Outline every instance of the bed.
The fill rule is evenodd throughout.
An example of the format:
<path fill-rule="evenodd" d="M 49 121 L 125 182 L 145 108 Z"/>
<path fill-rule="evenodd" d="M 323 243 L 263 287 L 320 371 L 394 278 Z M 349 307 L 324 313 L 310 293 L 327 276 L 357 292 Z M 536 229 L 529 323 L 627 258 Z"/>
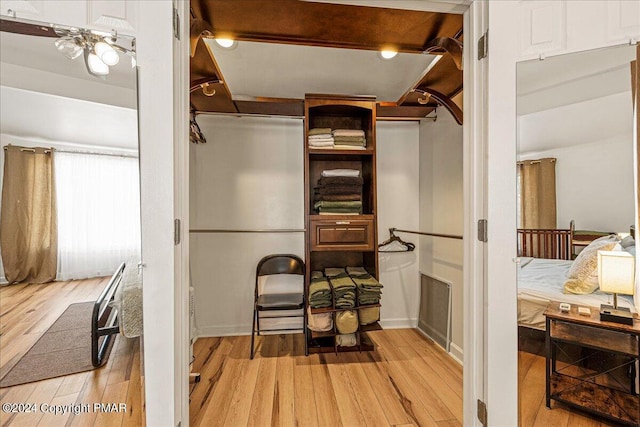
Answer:
<path fill-rule="evenodd" d="M 120 333 L 128 338 L 134 338 L 142 335 L 142 282 L 135 261 L 131 260 L 120 264 L 108 283 L 94 303 L 91 324 L 92 350 L 92 363 L 94 367 L 99 367 L 105 362 L 110 350 L 110 346 L 115 334 Z"/>
<path fill-rule="evenodd" d="M 611 294 L 603 293 L 599 291 L 589 294 L 580 295 L 564 294 L 563 290 L 569 269 L 573 261 L 569 260 L 549 259 L 526 257 L 521 257 L 518 270 L 518 325 L 534 329 L 545 330 L 545 318 L 543 314 L 549 301 L 557 301 L 584 306 L 597 307 L 604 303 L 611 304 L 613 299 Z M 633 297 L 619 294 L 618 305 L 633 309 Z"/>

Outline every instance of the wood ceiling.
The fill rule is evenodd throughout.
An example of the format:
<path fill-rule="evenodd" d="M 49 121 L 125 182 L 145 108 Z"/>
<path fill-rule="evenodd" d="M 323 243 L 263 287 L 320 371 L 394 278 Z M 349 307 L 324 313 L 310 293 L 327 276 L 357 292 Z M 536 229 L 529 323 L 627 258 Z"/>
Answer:
<path fill-rule="evenodd" d="M 391 48 L 406 53 L 439 55 L 401 98 L 394 102 L 378 103 L 378 118 L 421 118 L 432 112 L 437 105 L 442 105 L 452 114 L 458 123 L 462 124 L 462 111 L 460 103 L 462 88 L 462 15 L 291 0 L 191 0 L 191 104 L 197 112 L 211 112 L 303 116 L 303 100 L 275 98 L 234 99 L 212 52 L 202 38 L 225 37 L 245 41 L 370 50 L 378 51 L 384 48 Z M 202 87 L 215 90 L 214 96 L 205 96 Z"/>

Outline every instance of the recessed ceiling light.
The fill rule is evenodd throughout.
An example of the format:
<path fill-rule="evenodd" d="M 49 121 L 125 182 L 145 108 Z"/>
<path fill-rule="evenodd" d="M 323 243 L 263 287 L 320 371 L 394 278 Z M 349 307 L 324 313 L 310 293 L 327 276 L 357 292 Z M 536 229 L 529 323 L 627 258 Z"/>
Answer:
<path fill-rule="evenodd" d="M 398 52 L 394 50 L 388 49 L 384 49 L 379 52 L 382 59 L 390 59 L 394 58 L 397 54 Z"/>
<path fill-rule="evenodd" d="M 235 47 L 237 43 L 236 42 L 236 41 L 230 38 L 215 38 L 216 43 L 222 47 L 227 49 L 231 49 Z"/>

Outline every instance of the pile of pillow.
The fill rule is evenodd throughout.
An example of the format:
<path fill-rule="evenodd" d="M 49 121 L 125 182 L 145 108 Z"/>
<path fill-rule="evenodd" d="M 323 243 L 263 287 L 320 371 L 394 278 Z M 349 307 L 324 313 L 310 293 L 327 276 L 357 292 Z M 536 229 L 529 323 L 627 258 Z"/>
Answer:
<path fill-rule="evenodd" d="M 631 236 L 629 236 L 621 240 L 617 235 L 613 234 L 614 235 L 604 236 L 593 241 L 579 253 L 569 269 L 567 279 L 564 286 L 564 294 L 587 294 L 592 293 L 598 289 L 599 285 L 598 279 L 597 254 L 598 251 L 614 251 L 625 250 L 635 256 L 635 242 Z"/>

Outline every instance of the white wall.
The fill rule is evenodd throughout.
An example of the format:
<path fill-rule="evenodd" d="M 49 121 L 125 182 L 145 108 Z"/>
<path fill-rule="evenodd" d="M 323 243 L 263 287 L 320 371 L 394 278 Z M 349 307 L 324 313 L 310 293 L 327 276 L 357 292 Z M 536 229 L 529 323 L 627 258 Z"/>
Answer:
<path fill-rule="evenodd" d="M 415 122 L 378 122 L 376 132 L 377 167 L 378 241 L 382 242 L 388 238 L 391 227 L 413 230 L 419 230 L 419 125 Z M 417 236 L 402 234 L 403 241 L 416 243 L 416 251 L 400 253 L 379 253 L 380 282 L 384 285 L 381 312 L 381 325 L 385 328 L 399 328 L 416 327 L 418 315 L 420 290 L 419 285 L 419 262 L 420 248 L 417 241 Z"/>
<path fill-rule="evenodd" d="M 267 229 L 304 229 L 303 130 L 302 121 L 298 119 L 209 116 L 200 115 L 197 120 L 207 140 L 207 144 L 191 145 L 190 168 L 190 229 L 221 229 L 244 230 Z M 291 253 L 304 258 L 304 232 L 288 233 L 191 233 L 190 254 L 192 281 L 195 291 L 197 329 L 200 336 L 238 335 L 250 333 L 256 265 L 263 256 L 276 253 Z"/>
<path fill-rule="evenodd" d="M 450 114 L 441 111 L 436 122 L 424 120 L 420 126 L 420 215 L 419 226 L 421 231 L 448 234 L 463 235 L 463 127 L 457 125 Z M 464 320 L 463 301 L 463 242 L 459 240 L 423 236 L 419 238 L 420 245 L 420 272 L 452 283 L 452 305 L 451 354 L 459 360 L 463 360 L 463 324 Z"/>
<path fill-rule="evenodd" d="M 522 154 L 518 157 L 523 160 L 551 157 L 557 158 L 556 171 L 557 225 L 560 228 L 568 228 L 571 220 L 575 220 L 575 227 L 580 230 L 590 230 L 620 232 L 628 232 L 629 228 L 634 222 L 634 179 L 632 134 L 615 136 L 604 140 L 574 146 L 548 150 L 543 152 Z"/>
<path fill-rule="evenodd" d="M 304 229 L 303 127 L 301 121 L 296 119 L 219 116 L 200 115 L 198 120 L 208 144 L 191 145 L 190 192 L 191 229 Z M 304 258 L 304 232 L 288 233 L 191 233 L 190 251 L 192 279 L 196 299 L 196 322 L 199 336 L 250 334 L 256 264 L 263 256 L 275 253 L 292 253 Z M 387 238 L 389 227 L 418 228 L 418 125 L 414 123 L 379 123 L 377 127 L 379 236 L 381 241 Z M 382 254 L 380 260 L 381 281 L 385 287 L 381 315 L 384 327 L 413 327 L 417 321 L 419 286 L 417 251 L 412 253 Z"/>

